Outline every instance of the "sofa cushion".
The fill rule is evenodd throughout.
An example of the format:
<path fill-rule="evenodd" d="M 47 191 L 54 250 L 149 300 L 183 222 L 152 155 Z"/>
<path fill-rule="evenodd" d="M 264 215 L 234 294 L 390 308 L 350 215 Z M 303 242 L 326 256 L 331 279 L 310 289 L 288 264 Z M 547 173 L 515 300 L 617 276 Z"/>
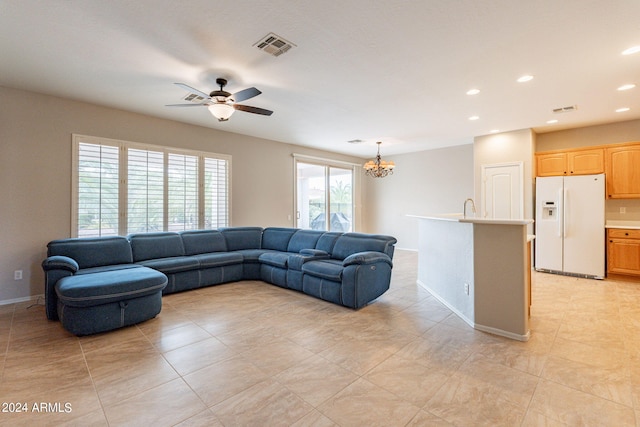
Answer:
<path fill-rule="evenodd" d="M 181 236 L 173 232 L 161 232 L 159 233 L 146 233 L 132 234 L 128 236 L 131 246 L 134 262 L 171 257 L 185 256 L 185 252 Z"/>
<path fill-rule="evenodd" d="M 312 249 L 316 248 L 316 244 L 324 232 L 315 230 L 297 230 L 293 235 L 289 241 L 286 251 L 289 252 L 299 252 L 304 249 Z"/>
<path fill-rule="evenodd" d="M 158 270 L 164 273 L 169 274 L 193 270 L 197 270 L 200 266 L 198 260 L 193 256 L 184 256 L 180 257 L 172 257 L 153 259 L 138 262 L 140 265 Z"/>
<path fill-rule="evenodd" d="M 340 282 L 342 278 L 343 269 L 342 262 L 332 259 L 327 259 L 325 260 L 315 260 L 304 263 L 302 267 L 302 271 L 304 274 L 308 274 L 325 279 Z"/>
<path fill-rule="evenodd" d="M 271 265 L 276 267 L 283 268 L 287 268 L 289 256 L 293 255 L 285 252 L 266 252 L 259 256 L 259 261 L 263 264 Z"/>
<path fill-rule="evenodd" d="M 226 240 L 220 231 L 216 230 L 191 230 L 189 231 L 184 231 L 179 233 L 182 238 L 186 256 L 187 255 L 202 254 L 216 252 L 223 252 L 227 251 Z"/>
<path fill-rule="evenodd" d="M 89 281 L 87 276 L 78 275 L 70 276 L 60 279 L 55 287 L 59 302 L 67 306 L 78 307 L 87 307 L 122 301 L 161 292 L 167 284 L 167 277 L 162 273 L 149 268 L 139 267 L 129 269 L 98 272 L 92 274 Z"/>
<path fill-rule="evenodd" d="M 120 270 L 135 268 L 140 268 L 140 265 L 134 264 L 116 264 L 112 265 L 96 267 L 93 267 L 79 270 L 74 274 L 81 275 L 90 274 L 100 272 Z"/>
<path fill-rule="evenodd" d="M 336 240 L 344 233 L 336 232 L 324 232 L 321 237 L 317 241 L 315 249 L 321 250 L 328 253 L 332 253 Z"/>
<path fill-rule="evenodd" d="M 292 236 L 296 233 L 297 229 L 293 228 L 286 228 L 270 227 L 264 229 L 262 237 L 262 249 L 269 249 L 281 251 L 287 251 L 288 245 Z"/>
<path fill-rule="evenodd" d="M 236 264 L 241 264 L 243 261 L 243 257 L 241 253 L 237 252 L 215 252 L 211 253 L 201 254 L 191 256 L 199 262 L 200 268 L 207 268 L 224 266 Z"/>
<path fill-rule="evenodd" d="M 133 262 L 132 251 L 127 239 L 121 236 L 112 236 L 110 237 L 82 238 L 73 238 L 56 240 L 52 241 L 47 245 L 48 249 L 48 256 L 66 256 L 76 261 L 80 269 L 116 264 L 124 264 Z"/>
<path fill-rule="evenodd" d="M 254 263 L 258 263 L 260 256 L 268 252 L 274 252 L 274 251 L 259 249 L 246 249 L 244 250 L 240 250 L 236 252 L 239 253 L 243 256 L 243 262 Z"/>
<path fill-rule="evenodd" d="M 263 229 L 260 227 L 230 227 L 219 229 L 225 238 L 227 246 L 227 250 L 231 251 L 249 249 L 261 249 L 262 233 Z"/>
<path fill-rule="evenodd" d="M 396 239 L 390 236 L 380 235 L 373 235 L 357 233 L 346 233 L 339 237 L 336 241 L 330 256 L 335 259 L 342 260 L 355 253 L 369 251 L 375 251 L 384 253 L 392 258 L 394 244 L 396 243 Z"/>

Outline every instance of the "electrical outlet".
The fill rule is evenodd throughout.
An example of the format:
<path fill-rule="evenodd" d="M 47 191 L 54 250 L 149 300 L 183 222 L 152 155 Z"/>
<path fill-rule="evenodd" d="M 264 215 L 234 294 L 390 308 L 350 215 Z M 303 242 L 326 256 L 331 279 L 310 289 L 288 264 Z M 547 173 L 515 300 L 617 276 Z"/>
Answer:
<path fill-rule="evenodd" d="M 469 285 L 470 284 L 466 283 L 464 285 L 464 290 L 466 295 L 469 295 Z"/>
<path fill-rule="evenodd" d="M 626 207 L 620 207 L 619 212 L 621 214 L 625 214 L 626 212 Z"/>
<path fill-rule="evenodd" d="M 14 280 L 22 280 L 23 278 L 23 270 L 18 270 L 14 271 Z"/>

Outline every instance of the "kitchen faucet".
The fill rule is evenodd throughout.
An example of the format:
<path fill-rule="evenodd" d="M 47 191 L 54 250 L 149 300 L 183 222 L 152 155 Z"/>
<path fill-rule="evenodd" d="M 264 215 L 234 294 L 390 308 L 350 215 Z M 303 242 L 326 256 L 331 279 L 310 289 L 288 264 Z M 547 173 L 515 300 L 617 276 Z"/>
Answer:
<path fill-rule="evenodd" d="M 474 201 L 471 198 L 467 198 L 464 203 L 463 208 L 463 218 L 466 218 L 466 210 L 467 202 L 471 201 L 471 208 L 474 215 L 476 214 L 476 210 Z"/>

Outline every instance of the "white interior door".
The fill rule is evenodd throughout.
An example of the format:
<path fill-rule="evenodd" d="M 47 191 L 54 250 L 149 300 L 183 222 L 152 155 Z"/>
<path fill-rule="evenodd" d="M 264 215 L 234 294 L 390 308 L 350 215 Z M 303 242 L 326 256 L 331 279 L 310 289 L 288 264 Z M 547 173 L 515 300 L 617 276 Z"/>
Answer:
<path fill-rule="evenodd" d="M 482 177 L 483 181 L 482 188 L 482 217 L 493 219 L 523 219 L 524 206 L 523 169 L 523 162 L 510 163 L 490 165 L 482 165 Z"/>

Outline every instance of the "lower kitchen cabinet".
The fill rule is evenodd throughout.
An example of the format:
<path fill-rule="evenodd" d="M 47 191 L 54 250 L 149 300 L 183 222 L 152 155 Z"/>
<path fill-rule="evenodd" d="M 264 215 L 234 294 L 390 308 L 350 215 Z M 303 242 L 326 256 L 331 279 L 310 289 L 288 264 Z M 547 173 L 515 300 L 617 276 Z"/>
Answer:
<path fill-rule="evenodd" d="M 615 229 L 609 228 L 607 231 L 607 274 L 620 274 L 625 275 L 640 276 L 640 230 L 636 229 Z"/>

